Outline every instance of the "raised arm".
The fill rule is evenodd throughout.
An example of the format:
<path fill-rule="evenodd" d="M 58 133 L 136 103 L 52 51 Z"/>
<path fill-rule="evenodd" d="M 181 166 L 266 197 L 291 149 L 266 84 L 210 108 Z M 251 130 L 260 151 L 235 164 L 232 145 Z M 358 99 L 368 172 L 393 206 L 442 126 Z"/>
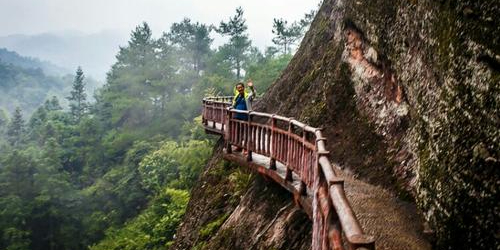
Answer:
<path fill-rule="evenodd" d="M 256 94 L 255 87 L 254 88 L 253 83 L 251 79 L 247 82 L 247 85 L 250 90 L 249 95 L 249 96 L 251 99 L 255 98 Z"/>

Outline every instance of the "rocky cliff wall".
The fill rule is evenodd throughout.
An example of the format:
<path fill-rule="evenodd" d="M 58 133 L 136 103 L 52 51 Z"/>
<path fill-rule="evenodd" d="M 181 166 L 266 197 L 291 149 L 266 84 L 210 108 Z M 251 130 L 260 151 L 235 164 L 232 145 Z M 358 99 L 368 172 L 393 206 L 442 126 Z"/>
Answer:
<path fill-rule="evenodd" d="M 496 1 L 438 1 L 326 0 L 323 5 L 301 47 L 287 69 L 259 104 L 258 109 L 294 117 L 324 128 L 333 160 L 359 177 L 372 183 L 382 185 L 417 203 L 436 235 L 439 247 L 445 249 L 495 249 L 499 244 L 499 229 L 498 182 L 500 174 L 500 19 L 500 3 Z"/>
<path fill-rule="evenodd" d="M 498 249 L 499 233 L 500 127 L 500 5 L 498 1 L 364 0 L 325 0 L 301 45 L 289 66 L 256 106 L 257 110 L 292 117 L 323 129 L 327 138 L 332 162 L 336 162 L 345 172 L 371 184 L 370 188 L 359 189 L 355 182 L 347 192 L 365 229 L 378 238 L 378 249 L 427 249 L 424 242 L 417 247 L 411 244 L 421 242 L 418 215 L 413 209 L 404 209 L 399 214 L 402 199 L 416 204 L 428 223 L 427 232 L 434 232 L 438 249 Z M 277 189 L 269 193 L 269 183 L 262 182 L 258 177 L 237 192 L 223 190 L 236 187 L 241 176 L 228 178 L 241 170 L 234 168 L 216 178 L 208 187 L 205 183 L 218 164 L 212 163 L 196 187 L 174 249 L 306 249 L 310 234 L 305 226 L 291 223 L 301 217 L 307 226 L 306 217 L 288 205 L 292 200 Z M 398 195 L 391 199 L 371 194 L 380 192 L 378 185 Z M 224 193 L 245 193 L 237 199 L 224 198 Z M 371 200 L 388 202 L 367 208 L 363 205 Z M 376 209 L 393 202 L 385 208 L 382 215 Z M 278 195 L 278 198 L 264 199 L 264 195 Z M 395 219 L 388 216 L 392 213 L 399 216 Z M 398 236 L 398 230 L 407 233 Z M 415 226 L 408 221 L 417 221 Z M 397 236 L 399 241 L 390 241 Z M 282 244 L 293 241 L 293 245 Z M 283 225 L 284 229 L 274 225 Z"/>

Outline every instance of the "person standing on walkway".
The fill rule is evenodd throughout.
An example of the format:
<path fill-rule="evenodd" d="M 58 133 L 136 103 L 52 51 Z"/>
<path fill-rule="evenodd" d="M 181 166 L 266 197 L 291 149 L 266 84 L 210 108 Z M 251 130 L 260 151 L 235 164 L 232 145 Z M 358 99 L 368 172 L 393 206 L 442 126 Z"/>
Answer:
<path fill-rule="evenodd" d="M 244 85 L 243 82 L 239 82 L 235 87 L 233 100 L 232 105 L 233 108 L 239 110 L 252 110 L 252 102 L 255 96 L 256 96 L 256 92 L 252 82 L 250 79 L 247 84 L 249 91 L 246 90 Z M 247 120 L 248 118 L 249 117 L 245 114 L 236 113 L 234 118 L 241 120 Z"/>
<path fill-rule="evenodd" d="M 234 96 L 232 104 L 232 108 L 239 110 L 252 110 L 252 102 L 256 94 L 255 89 L 251 80 L 249 80 L 247 85 L 251 92 L 246 91 L 243 82 L 239 82 L 235 87 L 234 92 Z M 248 115 L 240 113 L 235 113 L 234 118 L 239 120 L 246 121 L 248 120 Z M 236 147 L 236 153 L 243 149 L 240 147 Z M 237 123 L 237 131 L 239 131 L 241 124 Z M 243 153 L 246 154 L 246 149 Z"/>

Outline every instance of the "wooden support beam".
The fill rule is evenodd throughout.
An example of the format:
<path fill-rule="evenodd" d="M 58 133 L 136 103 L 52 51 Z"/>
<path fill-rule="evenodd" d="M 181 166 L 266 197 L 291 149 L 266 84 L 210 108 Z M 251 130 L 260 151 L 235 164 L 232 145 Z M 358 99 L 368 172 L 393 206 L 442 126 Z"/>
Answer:
<path fill-rule="evenodd" d="M 276 159 L 272 158 L 270 158 L 270 168 L 271 170 L 275 170 L 277 169 L 276 166 Z"/>
<path fill-rule="evenodd" d="M 287 166 L 286 172 L 285 181 L 289 182 L 293 182 L 293 177 L 292 175 L 293 171 L 289 168 Z"/>
<path fill-rule="evenodd" d="M 304 181 L 301 181 L 300 184 L 299 190 L 299 194 L 303 196 L 307 196 L 307 187 Z"/>

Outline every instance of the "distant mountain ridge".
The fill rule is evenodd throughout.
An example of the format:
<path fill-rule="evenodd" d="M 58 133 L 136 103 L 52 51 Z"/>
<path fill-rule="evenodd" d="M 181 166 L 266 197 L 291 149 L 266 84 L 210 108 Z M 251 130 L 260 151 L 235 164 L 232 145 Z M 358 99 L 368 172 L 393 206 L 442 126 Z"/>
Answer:
<path fill-rule="evenodd" d="M 53 76 L 46 76 L 41 68 L 24 68 L 10 63 L 8 64 L 0 62 L 0 108 L 6 109 L 10 114 L 18 107 L 20 107 L 24 114 L 30 114 L 46 100 L 56 95 L 60 100 L 64 102 L 64 97 L 69 91 L 71 87 L 72 76 L 68 74 L 64 78 Z"/>
<path fill-rule="evenodd" d="M 20 55 L 14 51 L 10 51 L 4 48 L 0 48 L 0 62 L 6 64 L 10 64 L 26 69 L 33 69 L 40 68 L 46 75 L 55 76 L 60 76 L 70 74 L 71 70 L 56 65 L 48 61 L 42 61 L 38 58 L 26 57 Z"/>
<path fill-rule="evenodd" d="M 74 70 L 67 69 L 57 66 L 50 62 L 21 55 L 16 52 L 0 48 L 0 109 L 4 109 L 11 113 L 15 110 L 16 107 L 20 107 L 24 114 L 30 114 L 48 99 L 55 95 L 59 100 L 63 107 L 67 107 L 67 102 L 66 98 L 70 92 L 74 78 Z M 94 91 L 103 84 L 90 76 L 86 76 L 84 81 L 86 85 L 87 100 L 92 101 Z M 85 68 L 83 68 L 85 75 L 87 75 Z"/>
<path fill-rule="evenodd" d="M 46 33 L 31 35 L 16 34 L 7 36 L 0 37 L 0 47 L 4 47 L 26 56 L 40 58 L 47 60 L 60 67 L 74 69 L 78 66 L 82 66 L 86 74 L 100 80 L 104 80 L 106 73 L 115 61 L 115 56 L 119 49 L 120 45 L 126 45 L 129 35 L 127 32 L 123 32 L 112 30 L 108 30 L 97 33 L 88 34 L 72 31 Z"/>

